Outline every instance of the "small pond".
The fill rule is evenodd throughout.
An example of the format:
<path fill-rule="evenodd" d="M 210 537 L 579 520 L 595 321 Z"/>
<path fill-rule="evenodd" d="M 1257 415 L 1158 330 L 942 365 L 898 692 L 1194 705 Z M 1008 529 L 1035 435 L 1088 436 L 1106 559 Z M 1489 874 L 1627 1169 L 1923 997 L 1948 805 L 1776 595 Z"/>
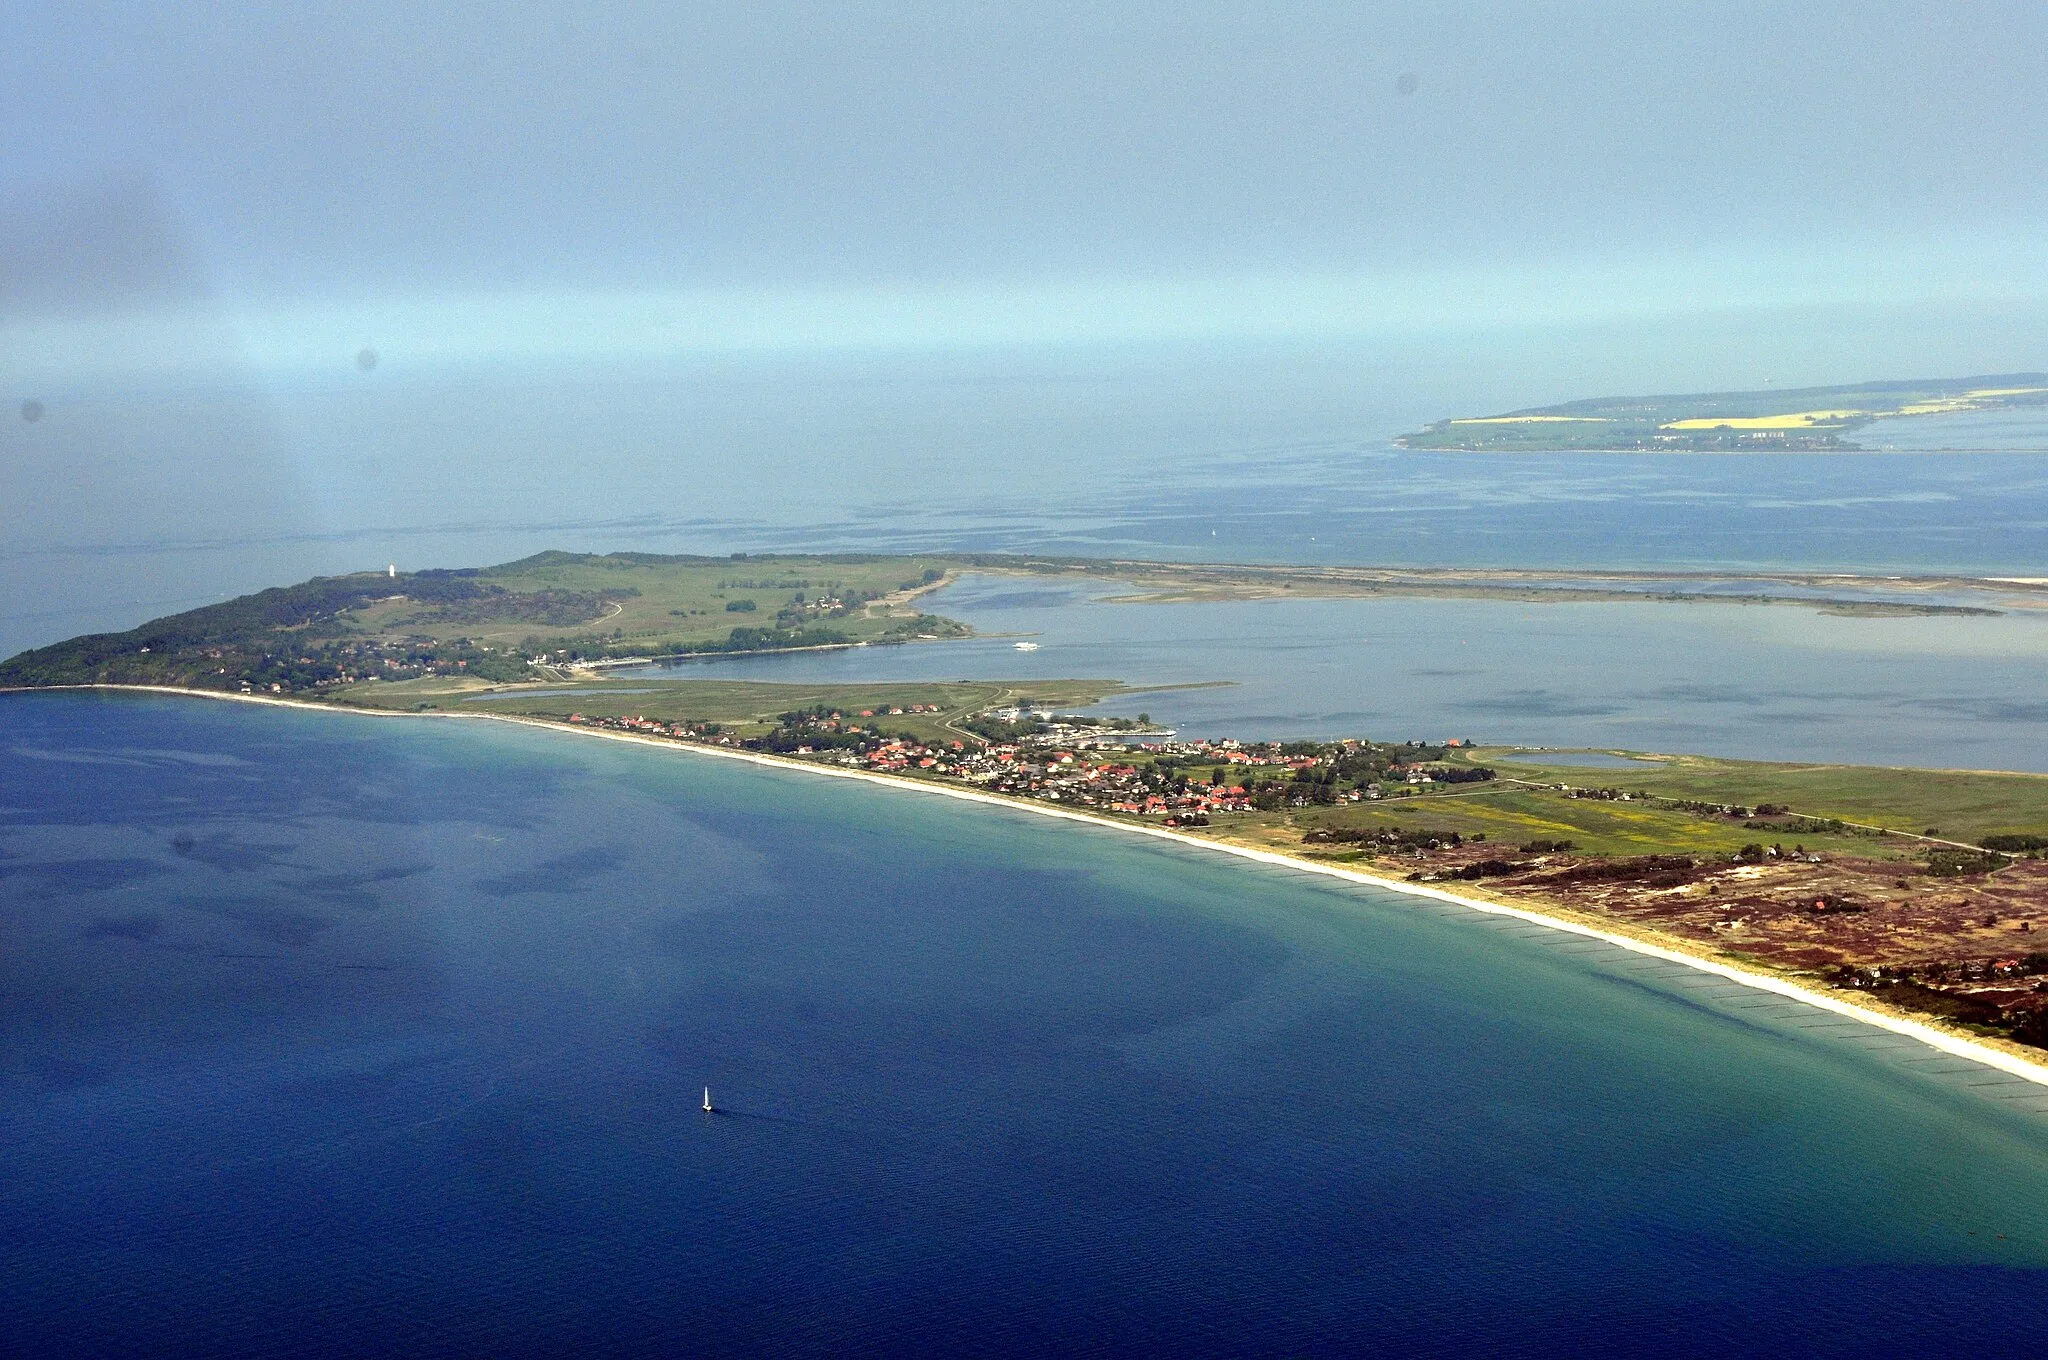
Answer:
<path fill-rule="evenodd" d="M 1495 761 L 1578 767 L 1616 769 L 1640 769 L 1657 768 L 1662 762 L 1637 759 L 1607 753 L 1574 751 L 1552 752 L 1537 752 L 1532 751 L 1492 757 Z"/>

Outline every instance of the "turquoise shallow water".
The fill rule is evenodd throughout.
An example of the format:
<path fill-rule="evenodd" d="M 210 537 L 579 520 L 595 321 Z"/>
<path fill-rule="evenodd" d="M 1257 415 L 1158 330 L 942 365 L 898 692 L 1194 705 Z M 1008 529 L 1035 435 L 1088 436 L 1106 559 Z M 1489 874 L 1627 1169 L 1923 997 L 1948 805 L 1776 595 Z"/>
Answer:
<path fill-rule="evenodd" d="M 1687 972 L 1463 912 L 998 809 L 491 724 L 360 719 L 169 699 L 28 695 L 0 701 L 0 1352 L 41 1355 L 618 1353 L 1085 1352 L 1623 1355 L 2036 1353 L 2048 1323 L 2048 1096 L 1884 1035 Z M 724 1111 L 695 1109 L 707 1081 Z"/>

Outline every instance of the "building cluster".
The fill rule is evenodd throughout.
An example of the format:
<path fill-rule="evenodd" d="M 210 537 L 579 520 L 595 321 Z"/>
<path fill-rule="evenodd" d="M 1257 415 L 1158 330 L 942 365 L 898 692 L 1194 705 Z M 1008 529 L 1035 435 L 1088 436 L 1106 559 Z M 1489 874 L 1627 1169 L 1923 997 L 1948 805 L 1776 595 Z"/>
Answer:
<path fill-rule="evenodd" d="M 828 618 L 846 618 L 860 601 L 850 601 L 835 593 L 808 599 L 804 592 L 799 591 L 793 600 L 779 611 L 778 619 L 796 623 Z"/>
<path fill-rule="evenodd" d="M 243 692 L 262 690 L 284 693 L 326 688 L 367 681 L 401 681 L 433 676 L 475 674 L 501 680 L 522 678 L 524 663 L 514 655 L 465 639 L 438 641 L 421 637 L 396 640 L 344 639 L 309 641 L 302 652 L 231 654 L 218 647 L 199 652 L 208 661 L 235 661 L 241 674 L 236 683 Z M 230 674 L 227 665 L 211 668 L 219 675 Z"/>
<path fill-rule="evenodd" d="M 822 757 L 850 768 L 955 779 L 995 792 L 1108 811 L 1165 818 L 1168 825 L 1205 824 L 1209 814 L 1309 804 L 1314 786 L 1302 780 L 1366 749 L 1361 742 L 1289 745 L 1204 739 L 1172 740 L 1170 734 L 1080 725 L 1055 720 L 1040 723 L 1042 730 L 1009 741 L 921 740 L 911 736 L 874 733 L 838 713 L 809 715 L 793 729 L 816 737 L 769 744 L 792 755 Z M 1377 782 L 1333 792 L 1326 801 L 1359 802 L 1383 796 Z"/>
<path fill-rule="evenodd" d="M 730 746 L 740 744 L 718 724 L 705 722 L 692 723 L 652 720 L 639 716 L 631 717 L 587 716 L 579 712 L 569 714 L 568 722 L 575 725 L 666 738 L 705 741 L 720 745 Z"/>
<path fill-rule="evenodd" d="M 1164 818 L 1167 825 L 1206 825 L 1210 814 L 1372 801 L 1406 792 L 1405 786 L 1441 778 L 1420 757 L 1406 761 L 1366 741 L 1250 743 L 1229 739 L 1183 739 L 1132 724 L 1000 710 L 980 716 L 1013 726 L 1014 736 L 992 739 L 958 727 L 959 738 L 882 730 L 878 720 L 902 716 L 930 718 L 944 711 L 938 704 L 919 703 L 844 710 L 823 707 L 781 714 L 773 731 L 741 738 L 715 724 L 571 714 L 570 723 L 652 736 L 701 741 L 817 760 L 864 771 L 955 780 L 997 793 L 1098 810 Z"/>
<path fill-rule="evenodd" d="M 834 752 L 835 761 L 852 767 L 891 773 L 916 772 L 957 779 L 1000 793 L 1110 811 L 1163 816 L 1175 824 L 1212 811 L 1249 811 L 1252 807 L 1250 789 L 1242 782 L 1220 782 L 1170 774 L 1149 761 L 1140 763 L 1047 745 L 1004 743 L 969 749 L 961 740 L 932 746 L 901 737 L 878 742 L 871 750 Z"/>

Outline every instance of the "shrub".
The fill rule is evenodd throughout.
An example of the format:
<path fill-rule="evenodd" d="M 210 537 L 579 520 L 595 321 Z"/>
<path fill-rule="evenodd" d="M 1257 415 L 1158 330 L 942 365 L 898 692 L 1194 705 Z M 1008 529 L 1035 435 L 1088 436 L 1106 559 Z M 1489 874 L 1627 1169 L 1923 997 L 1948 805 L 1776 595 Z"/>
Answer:
<path fill-rule="evenodd" d="M 1985 873 L 2005 866 L 2008 861 L 2003 855 L 1951 849 L 1940 849 L 1929 852 L 1925 872 L 1932 876 L 1951 877 Z"/>
<path fill-rule="evenodd" d="M 2048 850 L 2048 836 L 2021 834 L 2001 834 L 1982 837 L 1978 844 L 1987 850 L 2009 853 L 2022 853 Z"/>

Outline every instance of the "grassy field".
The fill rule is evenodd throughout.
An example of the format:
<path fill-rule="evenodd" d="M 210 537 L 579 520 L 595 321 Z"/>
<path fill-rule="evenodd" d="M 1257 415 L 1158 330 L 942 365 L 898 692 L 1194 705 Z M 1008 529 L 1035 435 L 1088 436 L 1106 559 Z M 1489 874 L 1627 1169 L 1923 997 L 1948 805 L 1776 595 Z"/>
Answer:
<path fill-rule="evenodd" d="M 1746 828 L 1741 820 L 1708 818 L 1638 802 L 1610 802 L 1569 798 L 1557 792 L 1497 784 L 1483 791 L 1428 795 L 1334 809 L 1303 809 L 1295 818 L 1302 830 L 1312 827 L 1385 827 L 1459 833 L 1468 839 L 1479 833 L 1509 849 L 1537 840 L 1569 840 L 1580 853 L 1622 856 L 1652 854 L 1730 854 L 1750 843 L 1777 837 Z M 1877 837 L 1852 834 L 1802 833 L 1792 838 L 1812 851 L 1878 855 L 1886 854 Z"/>
<path fill-rule="evenodd" d="M 1610 788 L 1677 799 L 1748 804 L 1777 803 L 1799 815 L 1865 823 L 1908 834 L 1924 834 L 1968 842 L 1996 833 L 2048 834 L 2048 775 L 1736 761 L 1693 755 L 1658 757 L 1654 768 L 1600 769 L 1503 759 L 1503 749 L 1475 748 L 1454 758 L 1465 763 L 1490 764 L 1503 775 L 1530 781 Z M 1572 801 L 1575 807 L 1633 807 Z"/>
<path fill-rule="evenodd" d="M 370 637 L 427 637 L 436 641 L 463 639 L 497 647 L 549 649 L 549 643 L 597 643 L 609 651 L 672 653 L 726 643 L 735 627 L 841 632 L 853 641 L 874 641 L 921 617 L 912 597 L 944 579 L 949 562 L 917 557 L 651 557 L 637 553 L 543 553 L 476 572 L 479 584 L 502 587 L 509 595 L 476 604 L 441 604 L 401 597 L 349 610 L 349 628 Z M 542 600 L 560 600 L 569 606 L 562 617 L 537 617 Z M 566 617 L 581 605 L 587 617 Z M 957 630 L 934 626 L 933 635 Z"/>
<path fill-rule="evenodd" d="M 768 628 L 777 624 L 841 632 L 856 640 L 876 640 L 902 622 L 921 617 L 910 597 L 942 580 L 951 563 L 937 558 L 852 556 L 842 557 L 749 557 L 698 559 L 624 555 L 546 554 L 478 572 L 477 581 L 529 598 L 554 596 L 596 602 L 595 612 L 564 627 L 549 628 L 513 609 L 506 618 L 493 619 L 488 606 L 474 610 L 395 600 L 351 612 L 351 625 L 372 635 L 420 635 L 442 640 L 464 637 L 483 643 L 516 646 L 532 639 L 543 645 L 554 638 L 599 637 L 607 647 L 664 654 L 724 642 L 736 626 Z"/>

